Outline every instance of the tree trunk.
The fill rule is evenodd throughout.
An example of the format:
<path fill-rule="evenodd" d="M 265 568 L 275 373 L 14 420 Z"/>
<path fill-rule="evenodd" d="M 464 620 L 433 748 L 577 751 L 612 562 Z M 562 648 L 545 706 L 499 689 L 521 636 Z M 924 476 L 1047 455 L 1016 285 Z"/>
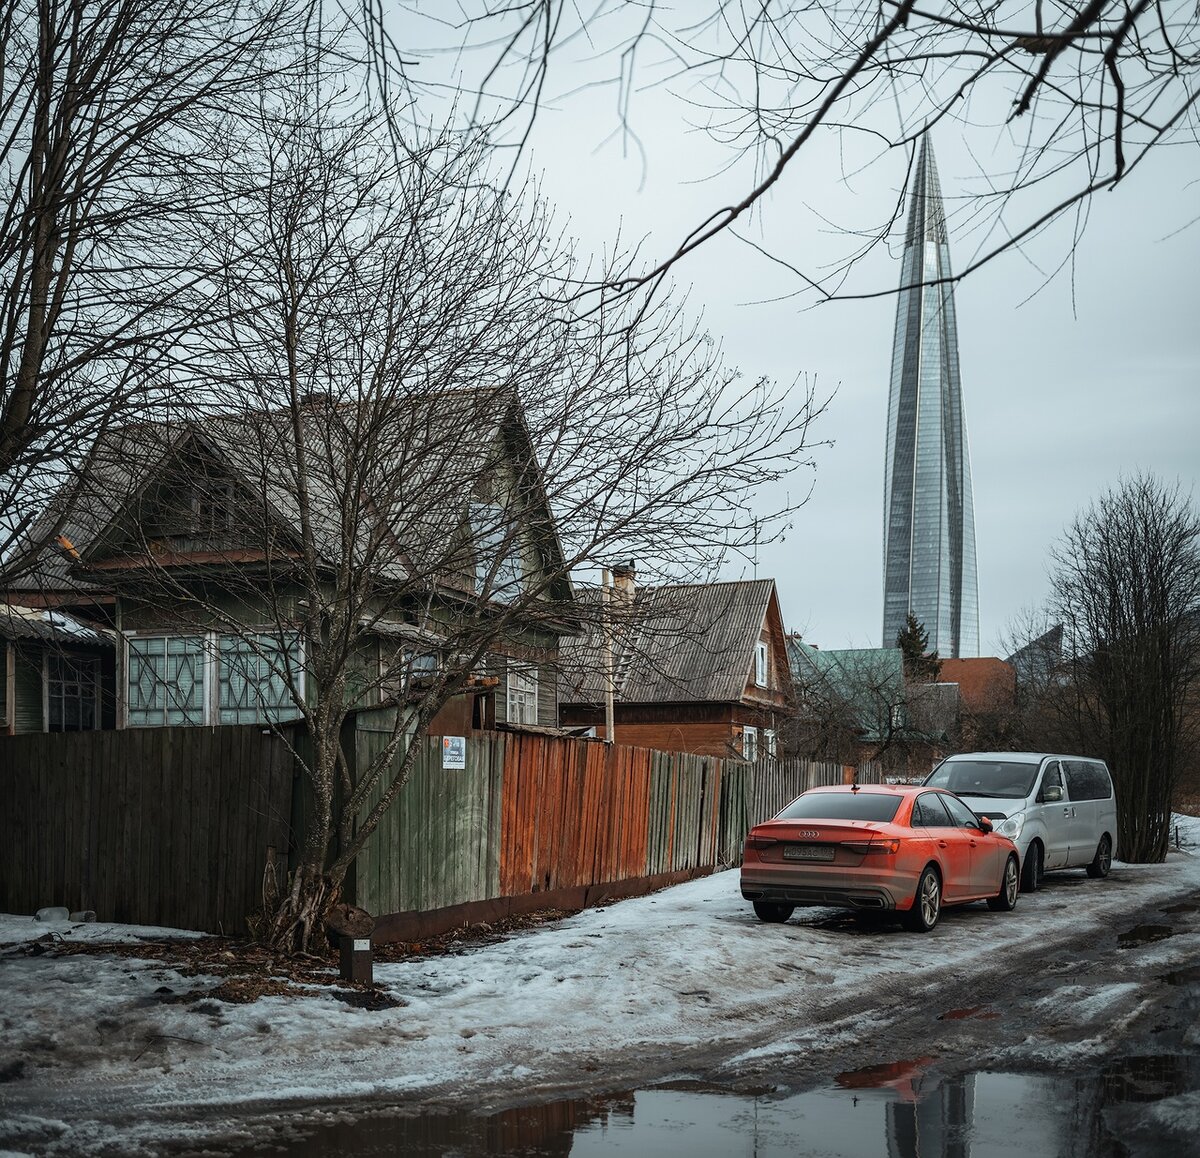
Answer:
<path fill-rule="evenodd" d="M 344 872 L 321 872 L 310 866 L 301 865 L 293 876 L 288 890 L 265 925 L 265 940 L 273 948 L 286 953 L 310 952 L 312 945 L 322 946 L 325 916 L 340 897 Z"/>

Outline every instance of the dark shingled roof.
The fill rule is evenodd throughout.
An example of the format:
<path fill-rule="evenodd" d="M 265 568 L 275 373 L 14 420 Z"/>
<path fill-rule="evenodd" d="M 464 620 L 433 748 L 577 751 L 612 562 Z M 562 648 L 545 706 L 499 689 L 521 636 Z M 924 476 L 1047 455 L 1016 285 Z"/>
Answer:
<path fill-rule="evenodd" d="M 661 703 L 703 701 L 732 702 L 741 701 L 754 664 L 755 649 L 774 589 L 773 579 L 641 587 L 631 608 L 614 601 L 614 660 L 617 699 L 626 703 Z M 596 607 L 602 595 L 594 588 L 576 595 L 590 607 L 588 634 L 563 642 L 564 701 L 599 704 L 604 698 L 604 642 Z"/>

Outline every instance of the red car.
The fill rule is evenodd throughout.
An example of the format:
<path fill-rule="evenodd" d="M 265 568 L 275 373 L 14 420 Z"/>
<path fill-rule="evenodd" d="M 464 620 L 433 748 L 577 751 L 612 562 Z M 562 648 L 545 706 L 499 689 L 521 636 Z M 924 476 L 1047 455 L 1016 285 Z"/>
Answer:
<path fill-rule="evenodd" d="M 911 930 L 925 932 L 935 927 L 943 907 L 985 899 L 992 910 L 1012 911 L 1019 893 L 1019 861 L 1014 842 L 993 832 L 990 820 L 978 817 L 952 793 L 928 787 L 856 786 L 819 787 L 803 793 L 773 819 L 753 827 L 745 840 L 740 889 L 762 921 L 785 922 L 797 906 L 836 906 L 864 912 L 896 912 Z"/>

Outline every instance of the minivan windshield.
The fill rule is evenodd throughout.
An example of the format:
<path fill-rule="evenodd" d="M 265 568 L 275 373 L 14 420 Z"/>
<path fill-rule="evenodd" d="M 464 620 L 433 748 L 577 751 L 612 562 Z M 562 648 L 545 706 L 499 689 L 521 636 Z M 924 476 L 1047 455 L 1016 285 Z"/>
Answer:
<path fill-rule="evenodd" d="M 866 792 L 851 793 L 835 792 L 808 792 L 799 797 L 778 814 L 777 819 L 810 819 L 879 821 L 890 822 L 897 812 L 901 798 L 897 795 Z"/>
<path fill-rule="evenodd" d="M 1026 798 L 1032 790 L 1039 767 L 1038 763 L 976 760 L 945 761 L 924 781 L 927 786 L 944 788 L 961 796 L 1005 798 Z"/>

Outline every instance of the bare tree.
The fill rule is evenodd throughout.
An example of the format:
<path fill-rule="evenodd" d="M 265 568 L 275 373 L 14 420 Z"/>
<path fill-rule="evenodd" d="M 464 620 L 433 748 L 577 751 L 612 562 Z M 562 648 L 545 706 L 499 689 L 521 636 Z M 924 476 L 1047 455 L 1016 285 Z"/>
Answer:
<path fill-rule="evenodd" d="M 1074 0 L 1052 6 L 1017 2 L 939 9 L 904 0 L 875 4 L 798 4 L 788 0 L 679 6 L 602 0 L 583 8 L 562 0 L 477 0 L 448 17 L 443 6 L 412 0 L 407 9 L 439 25 L 438 47 L 455 40 L 460 83 L 475 92 L 474 115 L 515 146 L 524 145 L 543 106 L 569 101 L 579 88 L 607 84 L 613 92 L 613 120 L 626 139 L 637 142 L 639 101 L 647 89 L 666 88 L 683 105 L 680 121 L 701 126 L 749 165 L 741 198 L 715 209 L 644 264 L 627 267 L 617 284 L 635 286 L 656 278 L 719 233 L 738 228 L 793 165 L 832 138 L 845 177 L 899 152 L 893 176 L 912 160 L 914 141 L 945 121 L 968 127 L 979 174 L 961 215 L 975 225 L 979 243 L 958 278 L 1065 217 L 1077 237 L 1093 193 L 1118 186 L 1155 150 L 1171 144 L 1195 145 L 1200 16 L 1191 0 Z M 849 251 L 831 269 L 801 255 L 793 271 L 817 299 L 893 290 L 857 290 L 845 280 L 858 259 L 887 237 L 903 204 L 898 197 L 884 220 L 856 224 L 846 234 Z"/>
<path fill-rule="evenodd" d="M 1200 717 L 1196 699 L 1200 684 L 1200 523 L 1189 495 L 1148 475 L 1138 475 L 1106 493 L 1074 521 L 1053 553 L 1049 616 L 1064 626 L 1062 663 L 1049 671 L 1034 705 L 1036 723 L 1068 749 L 1106 758 L 1112 771 L 1118 798 L 1118 846 L 1125 860 L 1161 862 L 1167 850 L 1172 797 L 1181 768 L 1200 737 Z"/>
<path fill-rule="evenodd" d="M 414 134 L 395 149 L 394 124 L 325 76 L 313 76 L 270 103 L 223 153 L 241 159 L 227 213 L 210 233 L 211 292 L 227 325 L 194 335 L 192 407 L 165 421 L 124 428 L 104 441 L 114 483 L 95 505 L 107 511 L 80 540 L 80 571 L 120 591 L 125 632 L 176 625 L 176 652 L 154 634 L 130 638 L 126 709 L 131 723 L 266 719 L 291 743 L 305 778 L 306 824 L 290 883 L 263 932 L 280 947 L 307 948 L 363 844 L 398 796 L 435 716 L 454 696 L 494 683 L 498 665 L 552 663 L 559 636 L 582 628 L 587 609 L 572 596 L 575 572 L 631 553 L 650 574 L 696 575 L 780 525 L 756 505 L 760 486 L 803 466 L 806 431 L 816 406 L 724 368 L 714 342 L 674 305 L 623 299 L 578 313 L 562 290 L 578 276 L 573 254 L 551 231 L 545 210 L 491 185 L 487 149 L 466 137 Z M 356 766 L 347 759 L 343 728 L 354 713 L 379 708 L 388 722 L 385 742 Z M 195 690 L 205 663 L 221 694 Z"/>
<path fill-rule="evenodd" d="M 36 519 L 44 535 L 56 533 L 98 437 L 114 423 L 154 409 L 170 398 L 178 333 L 196 322 L 189 294 L 199 276 L 195 215 L 214 189 L 207 176 L 222 153 L 222 129 L 262 92 L 266 78 L 288 69 L 303 44 L 303 10 L 287 1 L 119 0 L 101 6 L 78 0 L 4 0 L 0 5 L 0 183 L 0 297 L 0 563 L 7 580 L 20 575 L 40 546 L 28 533 Z M 51 494 L 59 496 L 56 519 L 41 519 Z"/>

